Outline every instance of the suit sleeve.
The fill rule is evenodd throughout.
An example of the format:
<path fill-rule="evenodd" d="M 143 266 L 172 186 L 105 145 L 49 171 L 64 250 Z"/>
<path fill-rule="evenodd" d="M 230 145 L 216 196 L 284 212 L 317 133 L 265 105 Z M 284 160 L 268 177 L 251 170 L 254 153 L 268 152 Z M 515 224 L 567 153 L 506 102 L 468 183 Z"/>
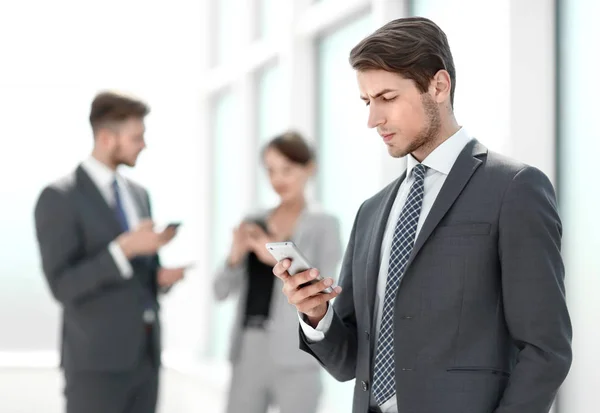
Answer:
<path fill-rule="evenodd" d="M 155 278 L 157 276 L 158 272 L 161 267 L 161 263 L 159 254 L 158 253 L 153 256 L 152 264 Z M 152 218 L 152 211 L 151 200 L 149 194 L 146 190 L 142 188 L 141 190 L 145 197 L 149 214 L 149 218 L 153 219 Z M 157 286 L 157 292 L 162 294 L 166 294 L 172 289 L 173 285 L 165 287 Z"/>
<path fill-rule="evenodd" d="M 360 209 L 355 220 L 348 245 L 342 263 L 339 285 L 342 287 L 342 291 L 332 305 L 334 310 L 331 324 L 320 341 L 312 342 L 305 335 L 301 327 L 299 327 L 300 341 L 300 349 L 314 356 L 323 367 L 338 381 L 347 381 L 355 378 L 356 370 L 358 344 L 357 337 L 357 328 L 355 308 L 353 298 L 353 277 L 352 268 L 354 243 L 357 235 L 356 231 Z"/>
<path fill-rule="evenodd" d="M 122 276 L 127 279 L 132 278 L 134 271 L 132 266 L 122 249 L 116 240 L 113 240 L 108 246 L 108 250 L 116 264 Z"/>
<path fill-rule="evenodd" d="M 495 413 L 537 413 L 548 412 L 558 389 L 564 380 L 570 368 L 572 358 L 571 345 L 572 330 L 565 297 L 564 267 L 561 255 L 561 241 L 562 229 L 552 185 L 546 176 L 536 168 L 526 167 L 516 174 L 505 195 L 501 208 L 499 227 L 499 253 L 502 271 L 502 284 L 505 318 L 514 343 L 518 350 L 518 357 L 506 390 Z"/>
<path fill-rule="evenodd" d="M 342 257 L 342 249 L 340 237 L 340 228 L 339 221 L 334 216 L 327 216 L 320 224 L 318 256 L 316 260 L 313 264 L 318 268 L 323 277 L 337 278 L 337 267 Z"/>
<path fill-rule="evenodd" d="M 72 205 L 64 193 L 53 187 L 47 187 L 42 192 L 36 204 L 34 214 L 37 239 L 41 255 L 43 271 L 53 295 L 61 303 L 67 305 L 86 298 L 98 293 L 104 288 L 108 286 L 126 282 L 107 247 L 86 256 L 82 255 L 79 231 Z"/>
<path fill-rule="evenodd" d="M 234 267 L 230 267 L 227 263 L 224 263 L 216 275 L 213 281 L 213 291 L 216 298 L 219 301 L 225 300 L 231 295 L 240 291 L 241 287 L 244 283 L 247 266 L 247 262 L 245 258 L 244 260 Z"/>

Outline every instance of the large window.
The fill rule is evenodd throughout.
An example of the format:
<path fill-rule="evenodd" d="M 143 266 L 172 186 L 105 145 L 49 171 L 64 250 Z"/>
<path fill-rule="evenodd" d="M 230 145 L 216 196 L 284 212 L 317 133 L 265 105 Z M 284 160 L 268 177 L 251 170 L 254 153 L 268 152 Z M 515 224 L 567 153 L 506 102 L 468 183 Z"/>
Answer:
<path fill-rule="evenodd" d="M 381 142 L 373 137 L 366 127 L 367 111 L 360 99 L 354 72 L 347 61 L 350 49 L 372 30 L 371 16 L 367 15 L 344 26 L 320 38 L 317 45 L 318 57 L 318 162 L 320 198 L 326 210 L 333 213 L 339 218 L 342 225 L 342 238 L 345 245 L 349 236 L 354 218 L 360 204 L 380 187 L 381 170 L 378 166 Z M 333 380 L 329 375 L 325 375 L 325 404 L 336 411 L 350 411 L 351 407 L 353 382 L 341 384 Z"/>
<path fill-rule="evenodd" d="M 600 2 L 563 0 L 559 2 L 560 51 L 559 68 L 560 78 L 558 107 L 559 125 L 559 201 L 563 225 L 563 246 L 566 268 L 567 297 L 574 330 L 573 351 L 575 355 L 569 376 L 559 396 L 559 413 L 585 413 L 598 410 L 597 390 L 600 386 L 598 371 L 600 364 L 600 339 L 598 323 L 600 316 L 600 301 L 597 297 L 600 286 L 600 266 L 597 256 L 600 249 L 598 212 L 600 208 L 600 191 L 596 182 L 598 159 L 600 152 L 600 135 L 597 124 L 597 92 L 593 85 L 600 59 L 598 53 L 592 52 L 590 46 L 600 35 L 600 29 L 596 20 L 600 10 Z"/>
<path fill-rule="evenodd" d="M 257 32 L 259 38 L 265 40 L 271 40 L 282 34 L 281 31 L 284 30 L 287 34 L 287 28 L 281 27 L 282 15 L 285 12 L 284 7 L 286 2 L 279 0 L 258 0 L 258 11 Z"/>
<path fill-rule="evenodd" d="M 485 145 L 491 149 L 503 152 L 508 148 L 510 124 L 509 114 L 510 66 L 510 43 L 509 0 L 492 1 L 470 0 L 413 0 L 411 10 L 413 15 L 431 18 L 446 33 L 453 55 L 457 76 L 454 107 L 458 122 Z"/>
<path fill-rule="evenodd" d="M 360 99 L 355 73 L 348 62 L 349 51 L 372 30 L 371 16 L 365 16 L 321 38 L 318 44 L 318 159 L 320 198 L 325 208 L 338 216 L 342 223 L 343 237 L 344 242 L 348 239 L 355 214 L 363 201 L 375 193 L 381 182 L 381 169 L 376 162 L 380 159 L 381 141 L 374 138 L 374 133 L 367 129 L 367 109 Z"/>
<path fill-rule="evenodd" d="M 212 63 L 218 65 L 231 63 L 235 59 L 242 40 L 242 31 L 244 27 L 244 14 L 239 12 L 244 4 L 244 0 L 221 0 L 214 2 L 216 9 L 214 12 L 216 16 L 216 31 L 215 35 L 216 41 L 213 47 L 212 54 Z M 237 13 L 231 11 L 237 9 Z"/>
<path fill-rule="evenodd" d="M 88 156 L 93 141 L 89 127 L 85 120 L 93 89 L 69 87 L 40 87 L 36 85 L 29 87 L 2 87 L 0 97 L 0 110 L 7 114 L 0 123 L 0 133 L 2 137 L 2 151 L 5 155 L 0 166 L 2 181 L 0 188 L 0 198 L 3 202 L 0 220 L 4 236 L 0 238 L 0 280 L 2 284 L 0 295 L 0 321 L 3 327 L 3 333 L 0 337 L 0 351 L 55 351 L 59 340 L 60 313 L 42 273 L 38 246 L 35 234 L 34 217 L 34 205 L 43 187 L 52 181 L 73 171 L 81 160 Z M 62 131 L 59 133 L 52 133 L 48 131 Z M 59 111 L 51 110 L 60 107 Z"/>
<path fill-rule="evenodd" d="M 245 211 L 241 210 L 236 189 L 243 180 L 247 171 L 231 166 L 244 164 L 244 157 L 248 155 L 243 151 L 230 149 L 241 145 L 240 140 L 245 139 L 246 134 L 240 133 L 231 133 L 232 126 L 239 115 L 240 108 L 238 99 L 232 92 L 224 91 L 214 100 L 213 133 L 213 173 L 212 206 L 211 213 L 213 219 L 211 244 L 212 248 L 213 272 L 217 271 L 228 254 L 232 238 L 232 231 L 241 219 Z M 230 345 L 229 334 L 235 311 L 235 300 L 228 300 L 215 306 L 211 334 L 211 354 L 218 359 L 226 357 Z M 211 288 L 209 283 L 206 288 Z"/>
<path fill-rule="evenodd" d="M 279 199 L 272 189 L 268 181 L 268 177 L 261 162 L 260 156 L 260 152 L 265 144 L 277 134 L 282 132 L 284 128 L 284 112 L 285 108 L 281 103 L 284 97 L 281 96 L 283 88 L 281 82 L 281 75 L 279 66 L 272 64 L 262 69 L 258 74 L 257 85 L 258 115 L 257 132 L 258 140 L 256 162 L 258 166 L 257 195 L 257 205 L 262 208 L 275 206 Z"/>

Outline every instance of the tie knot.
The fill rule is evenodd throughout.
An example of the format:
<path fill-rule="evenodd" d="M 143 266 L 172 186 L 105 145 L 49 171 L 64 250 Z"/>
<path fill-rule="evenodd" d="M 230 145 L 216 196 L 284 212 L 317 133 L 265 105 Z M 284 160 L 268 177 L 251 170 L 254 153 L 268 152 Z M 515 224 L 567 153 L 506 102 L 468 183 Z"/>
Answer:
<path fill-rule="evenodd" d="M 423 180 L 427 171 L 428 167 L 420 163 L 413 168 L 413 175 L 415 176 L 415 180 Z"/>

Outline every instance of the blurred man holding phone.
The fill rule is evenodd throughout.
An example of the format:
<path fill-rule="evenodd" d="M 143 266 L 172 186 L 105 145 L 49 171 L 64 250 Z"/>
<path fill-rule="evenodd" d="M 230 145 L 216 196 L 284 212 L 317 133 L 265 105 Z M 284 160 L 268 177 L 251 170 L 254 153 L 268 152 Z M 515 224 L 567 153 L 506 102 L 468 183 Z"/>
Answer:
<path fill-rule="evenodd" d="M 156 408 L 161 345 L 158 293 L 165 292 L 183 277 L 184 268 L 161 268 L 157 251 L 176 236 L 176 226 L 168 226 L 160 231 L 155 230 L 147 190 L 120 175 L 116 170 L 120 165 L 135 166 L 139 154 L 145 148 L 144 133 L 144 119 L 150 110 L 143 102 L 116 93 L 106 92 L 96 96 L 91 106 L 90 121 L 94 136 L 94 151 L 73 173 L 44 188 L 35 206 L 35 224 L 44 273 L 54 298 L 61 304 L 63 311 L 61 366 L 65 375 L 66 413 L 152 413 Z"/>

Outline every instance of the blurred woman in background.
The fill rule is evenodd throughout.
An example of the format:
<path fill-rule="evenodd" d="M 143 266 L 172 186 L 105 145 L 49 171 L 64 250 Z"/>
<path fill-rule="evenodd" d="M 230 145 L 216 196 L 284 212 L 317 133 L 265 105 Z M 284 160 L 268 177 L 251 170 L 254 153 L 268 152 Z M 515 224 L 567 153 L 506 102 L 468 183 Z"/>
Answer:
<path fill-rule="evenodd" d="M 298 349 L 298 314 L 282 294 L 277 293 L 282 287 L 271 271 L 276 261 L 265 248 L 266 242 L 293 241 L 313 266 L 320 269 L 324 277 L 337 277 L 336 270 L 341 257 L 340 232 L 338 219 L 308 204 L 305 195 L 306 186 L 315 169 L 314 154 L 303 138 L 297 133 L 289 132 L 273 139 L 263 150 L 262 157 L 272 187 L 279 197 L 279 206 L 248 216 L 234 231 L 231 249 L 225 264 L 214 280 L 214 291 L 218 300 L 224 300 L 237 292 L 238 310 L 233 329 L 230 357 L 233 366 L 227 409 L 227 413 L 266 413 L 270 405 L 278 406 L 281 413 L 313 413 L 317 411 L 322 388 L 319 365 L 313 358 Z"/>

